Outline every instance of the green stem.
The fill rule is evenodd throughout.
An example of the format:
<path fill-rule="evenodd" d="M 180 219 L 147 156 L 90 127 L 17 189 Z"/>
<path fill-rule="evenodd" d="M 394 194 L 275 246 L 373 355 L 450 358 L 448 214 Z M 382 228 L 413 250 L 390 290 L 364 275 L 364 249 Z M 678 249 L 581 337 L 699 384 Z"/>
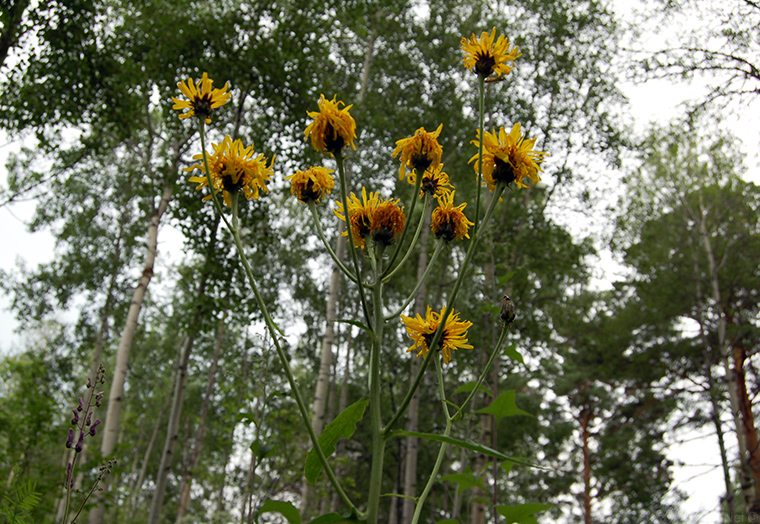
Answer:
<path fill-rule="evenodd" d="M 440 321 L 440 323 L 428 347 L 431 348 L 436 348 L 442 335 L 445 324 L 452 311 L 465 274 L 478 243 L 481 231 L 476 230 L 471 239 L 466 254 L 465 258 L 460 268 L 458 276 L 448 300 L 445 312 Z M 417 388 L 423 372 L 432 353 L 438 353 L 435 351 L 429 350 L 425 360 L 410 390 L 401 405 L 399 409 L 384 430 L 383 434 L 386 439 L 408 405 L 415 390 Z M 483 221 L 481 225 L 481 229 L 487 228 L 488 223 L 498 201 L 506 186 L 503 182 L 498 182 L 494 192 L 493 198 L 487 210 Z"/>
<path fill-rule="evenodd" d="M 324 469 L 327 476 L 342 501 L 354 514 L 359 515 L 359 511 L 347 495 L 338 481 L 319 444 L 318 438 L 312 425 L 310 415 L 289 365 L 288 358 L 279 341 L 279 329 L 272 319 L 261 295 L 256 281 L 247 258 L 239 235 L 237 206 L 239 194 L 232 194 L 233 223 L 234 227 L 229 228 L 234 240 L 247 277 L 277 353 L 301 415 L 317 456 Z"/>
<path fill-rule="evenodd" d="M 481 187 L 483 168 L 484 130 L 484 115 L 485 111 L 484 107 L 485 91 L 485 77 L 479 75 L 479 139 L 478 174 L 476 188 L 476 201 L 474 223 L 474 228 L 477 232 L 480 212 Z"/>
<path fill-rule="evenodd" d="M 447 447 L 447 443 L 442 441 L 436 461 L 426 484 L 421 494 L 418 498 L 412 520 L 412 524 L 417 524 L 419 520 L 424 503 L 435 482 L 444 458 Z M 446 415 L 446 425 L 443 436 L 449 438 L 452 425 L 452 418 L 449 417 L 447 404 L 445 398 L 445 393 L 440 359 L 436 358 L 436 365 L 442 404 Z"/>
<path fill-rule="evenodd" d="M 409 220 L 407 220 L 397 245 L 397 247 L 392 256 L 387 266 L 387 271 L 393 271 L 393 274 L 398 269 L 397 265 L 394 269 L 393 265 L 401 250 L 407 233 Z M 412 194 L 412 202 L 407 216 L 410 220 L 415 210 L 418 198 L 417 196 L 421 186 L 422 176 L 417 175 L 414 190 Z M 409 249 L 411 250 L 415 242 L 412 242 Z M 384 278 L 383 281 L 387 282 L 389 278 Z M 382 275 L 385 277 L 389 277 L 391 275 Z M 423 222 L 424 215 L 421 219 Z M 399 265 L 403 264 L 403 260 Z"/>
<path fill-rule="evenodd" d="M 357 277 L 347 268 L 337 256 L 327 240 L 323 231 L 316 208 L 316 205 L 314 201 L 309 201 L 308 206 L 313 218 L 319 236 L 331 257 L 335 263 L 351 281 L 359 284 Z"/>
<path fill-rule="evenodd" d="M 453 421 L 462 418 L 464 411 L 477 393 L 480 386 L 484 380 L 492 364 L 499 353 L 508 331 L 509 324 L 504 323 L 498 340 L 490 356 L 477 381 L 475 386 L 471 391 L 467 398 L 452 418 Z"/>
<path fill-rule="evenodd" d="M 376 524 L 378 520 L 378 515 L 380 496 L 382 485 L 382 474 L 385 442 L 382 431 L 380 377 L 380 357 L 384 320 L 382 310 L 382 253 L 378 253 L 377 266 L 374 271 L 375 279 L 373 289 L 373 341 L 371 349 L 369 375 L 370 409 L 370 416 L 372 439 L 372 461 L 369 487 L 367 517 L 369 524 Z"/>
<path fill-rule="evenodd" d="M 428 351 L 418 372 L 414 380 L 405 397 L 394 415 L 386 426 L 383 431 L 383 438 L 386 439 L 390 437 L 390 433 L 392 432 L 395 425 L 403 414 L 411 401 L 412 398 L 419 385 L 427 367 L 434 354 L 438 353 L 433 351 Z"/>
<path fill-rule="evenodd" d="M 349 250 L 355 270 L 355 274 L 359 282 L 358 289 L 363 312 L 365 317 L 365 320 L 368 325 L 372 325 L 372 317 L 369 311 L 363 285 L 361 285 L 362 280 L 361 270 L 357 253 L 351 225 L 348 203 L 348 193 L 344 165 L 344 160 L 341 151 L 336 151 L 334 155 L 337 164 L 341 186 L 341 198 L 343 205 L 345 219 L 349 242 Z"/>
<path fill-rule="evenodd" d="M 391 320 L 398 317 L 415 297 L 419 289 L 426 280 L 430 273 L 439 255 L 446 243 L 442 240 L 438 240 L 434 252 L 429 261 L 424 273 L 423 274 L 416 284 L 415 287 L 403 303 L 395 312 L 390 315 L 385 317 L 385 320 Z"/>
<path fill-rule="evenodd" d="M 400 270 L 414 251 L 414 248 L 420 235 L 425 220 L 424 219 L 427 212 L 427 208 L 433 199 L 428 194 L 425 209 L 421 215 L 416 229 L 414 237 L 401 261 L 397 264 L 395 268 L 383 277 L 382 281 L 386 283 Z M 398 248 L 394 254 L 398 253 L 401 250 L 404 236 L 402 232 L 401 240 L 400 238 Z M 408 221 L 406 222 L 404 232 L 407 230 Z M 412 216 L 410 212 L 409 219 Z"/>

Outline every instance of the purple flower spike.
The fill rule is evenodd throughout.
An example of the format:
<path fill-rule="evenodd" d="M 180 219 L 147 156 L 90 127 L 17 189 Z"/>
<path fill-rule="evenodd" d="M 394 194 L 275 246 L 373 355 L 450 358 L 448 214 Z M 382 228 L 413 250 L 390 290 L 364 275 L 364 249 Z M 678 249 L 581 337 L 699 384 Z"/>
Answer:
<path fill-rule="evenodd" d="M 77 410 L 75 409 L 71 411 L 73 412 L 73 417 L 71 420 L 71 424 L 73 425 L 77 425 L 79 421 L 79 414 Z"/>
<path fill-rule="evenodd" d="M 97 427 L 101 422 L 101 420 L 100 419 L 96 419 L 96 420 L 92 425 L 90 428 L 89 432 L 91 436 L 95 436 Z"/>
<path fill-rule="evenodd" d="M 74 436 L 74 432 L 72 428 L 69 428 L 68 438 L 67 439 L 66 444 L 66 448 L 71 448 L 73 444 Z"/>
<path fill-rule="evenodd" d="M 83 411 L 84 407 L 84 403 L 82 397 L 78 398 L 78 407 L 75 409 L 79 412 Z"/>
<path fill-rule="evenodd" d="M 79 438 L 76 445 L 74 449 L 77 453 L 81 452 L 83 448 L 83 444 L 84 432 L 80 432 Z"/>

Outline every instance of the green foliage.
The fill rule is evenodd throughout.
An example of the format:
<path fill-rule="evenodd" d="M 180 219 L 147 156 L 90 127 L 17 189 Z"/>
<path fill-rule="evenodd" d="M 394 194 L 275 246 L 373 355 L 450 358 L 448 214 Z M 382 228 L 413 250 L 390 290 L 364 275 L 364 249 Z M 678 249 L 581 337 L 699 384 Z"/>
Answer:
<path fill-rule="evenodd" d="M 348 439 L 352 436 L 356 430 L 356 425 L 363 417 L 366 408 L 370 400 L 365 398 L 358 401 L 348 407 L 326 426 L 319 437 L 319 444 L 325 456 L 328 457 L 334 453 L 337 442 L 342 438 Z M 313 485 L 322 469 L 322 466 L 317 457 L 316 452 L 312 449 L 308 454 L 305 468 L 305 475 L 307 480 Z"/>
<path fill-rule="evenodd" d="M 23 484 L 15 487 L 8 492 L 2 494 L 2 501 L 0 501 L 0 515 L 3 519 L 4 524 L 32 524 L 34 521 L 32 515 L 32 510 L 41 502 L 41 494 L 36 491 L 36 482 L 28 480 Z"/>

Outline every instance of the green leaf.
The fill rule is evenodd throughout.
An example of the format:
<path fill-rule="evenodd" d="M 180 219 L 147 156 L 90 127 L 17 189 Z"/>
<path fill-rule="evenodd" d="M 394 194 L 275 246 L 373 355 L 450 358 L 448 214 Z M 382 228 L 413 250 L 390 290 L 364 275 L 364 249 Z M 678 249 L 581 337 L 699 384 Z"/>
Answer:
<path fill-rule="evenodd" d="M 463 490 L 475 487 L 480 487 L 483 491 L 487 491 L 481 479 L 472 473 L 471 469 L 469 467 L 464 471 L 466 472 L 447 475 L 438 479 L 441 481 L 453 482 L 459 485 L 458 490 L 460 494 Z"/>
<path fill-rule="evenodd" d="M 514 462 L 510 460 L 505 460 L 500 463 L 500 468 L 507 473 L 510 473 L 515 463 L 516 462 Z"/>
<path fill-rule="evenodd" d="M 534 504 L 525 504 L 513 506 L 497 506 L 496 509 L 498 513 L 506 519 L 504 524 L 538 524 L 534 516 L 536 514 L 554 507 L 552 505 L 532 503 Z"/>
<path fill-rule="evenodd" d="M 274 446 L 269 445 L 260 441 L 261 440 L 256 440 L 250 445 L 250 449 L 259 460 L 261 460 L 267 457 L 274 450 Z"/>
<path fill-rule="evenodd" d="M 274 512 L 282 514 L 290 524 L 301 524 L 301 519 L 299 511 L 289 502 L 273 500 L 267 500 L 256 513 L 259 515 L 270 512 Z"/>
<path fill-rule="evenodd" d="M 516 346 L 513 344 L 505 348 L 504 353 L 513 360 L 522 364 L 524 364 L 524 360 L 521 354 L 516 350 Z"/>
<path fill-rule="evenodd" d="M 345 523 L 358 522 L 355 518 L 351 517 L 347 517 L 336 513 L 330 513 L 328 514 L 322 515 L 309 522 L 309 524 L 341 524 Z"/>
<path fill-rule="evenodd" d="M 469 439 L 463 440 L 436 434 L 418 432 L 401 430 L 396 430 L 389 435 L 389 438 L 404 436 L 412 436 L 446 443 L 488 455 L 494 457 L 503 461 L 508 460 L 515 463 L 538 469 L 549 471 L 549 468 L 537 465 L 518 458 L 505 455 L 493 449 L 475 442 Z"/>
<path fill-rule="evenodd" d="M 477 410 L 476 413 L 490 414 L 495 416 L 498 421 L 504 417 L 520 415 L 533 416 L 517 407 L 515 401 L 515 390 L 509 390 L 501 394 L 487 407 Z"/>
<path fill-rule="evenodd" d="M 319 445 L 326 457 L 331 456 L 335 450 L 335 446 L 340 438 L 350 438 L 356 430 L 356 423 L 362 419 L 365 409 L 369 402 L 369 399 L 361 399 L 347 408 L 334 419 L 323 431 L 319 438 Z M 313 485 L 316 481 L 318 476 L 322 469 L 322 465 L 313 447 L 308 454 L 305 466 L 305 477 Z"/>
<path fill-rule="evenodd" d="M 514 271 L 512 271 L 498 278 L 498 281 L 500 286 L 504 286 L 508 280 L 509 280 L 517 273 Z"/>
<path fill-rule="evenodd" d="M 460 521 L 459 521 L 455 519 L 445 519 L 447 520 L 442 520 L 435 523 L 436 524 L 461 524 Z"/>
<path fill-rule="evenodd" d="M 477 381 L 473 381 L 466 383 L 459 387 L 454 393 L 455 394 L 472 391 L 477 383 Z M 483 385 L 481 384 L 478 390 L 482 392 L 487 394 L 493 398 L 493 393 L 489 390 Z"/>

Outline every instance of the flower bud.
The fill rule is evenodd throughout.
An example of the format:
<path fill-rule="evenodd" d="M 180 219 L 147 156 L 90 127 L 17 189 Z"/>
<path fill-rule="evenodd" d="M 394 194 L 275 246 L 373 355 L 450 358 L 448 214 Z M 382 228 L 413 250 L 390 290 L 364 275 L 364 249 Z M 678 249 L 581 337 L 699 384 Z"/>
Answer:
<path fill-rule="evenodd" d="M 72 484 L 71 483 L 72 478 L 71 472 L 72 474 L 72 466 L 73 468 L 72 462 L 68 462 L 66 474 L 66 478 L 65 485 L 66 488 L 70 488 Z"/>
<path fill-rule="evenodd" d="M 83 448 L 83 444 L 84 432 L 80 432 L 79 438 L 76 445 L 74 449 L 77 453 L 81 452 Z"/>
<path fill-rule="evenodd" d="M 73 414 L 73 418 L 71 420 L 71 424 L 73 425 L 77 425 L 79 421 L 79 412 L 75 409 L 72 410 Z"/>
<path fill-rule="evenodd" d="M 71 448 L 73 444 L 74 436 L 74 432 L 72 428 L 69 428 L 68 437 L 66 443 L 66 448 Z"/>
<path fill-rule="evenodd" d="M 78 405 L 76 409 L 79 412 L 83 411 L 84 407 L 84 403 L 82 397 L 78 398 Z"/>
<path fill-rule="evenodd" d="M 86 421 L 85 424 L 86 426 L 90 426 L 93 413 L 91 410 L 87 415 Z"/>
<path fill-rule="evenodd" d="M 93 436 L 93 438 L 96 434 L 96 430 L 97 426 L 101 423 L 101 420 L 100 419 L 96 419 L 96 420 L 92 425 L 90 428 L 89 432 L 90 436 Z"/>

